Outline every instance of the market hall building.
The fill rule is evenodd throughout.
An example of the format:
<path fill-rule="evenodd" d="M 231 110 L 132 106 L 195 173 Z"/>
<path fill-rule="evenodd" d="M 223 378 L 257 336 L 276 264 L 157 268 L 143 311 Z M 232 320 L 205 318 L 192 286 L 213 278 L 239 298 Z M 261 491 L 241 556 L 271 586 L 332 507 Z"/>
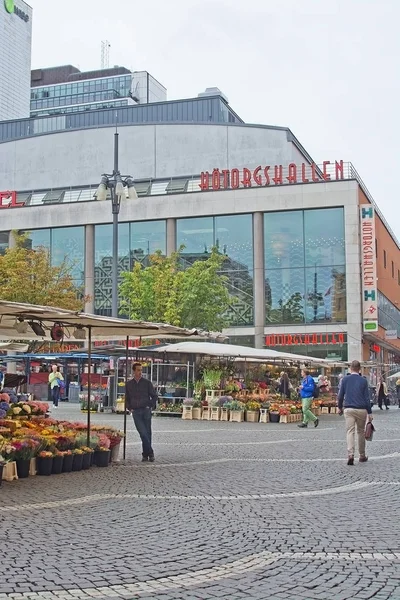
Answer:
<path fill-rule="evenodd" d="M 107 109 L 0 123 L 0 252 L 12 243 L 11 230 L 28 231 L 31 247 L 46 246 L 55 265 L 67 257 L 73 266 L 73 277 L 91 299 L 85 309 L 100 314 L 111 314 L 112 217 L 110 200 L 99 202 L 94 195 L 102 173 L 112 170 L 115 120 L 118 116 L 120 139 L 120 172 L 134 177 L 138 200 L 123 199 L 119 219 L 119 262 L 122 270 L 130 269 L 136 260 L 146 265 L 149 255 L 159 249 L 168 255 L 182 245 L 184 265 L 207 256 L 214 245 L 226 256 L 223 269 L 228 278 L 229 293 L 235 298 L 226 315 L 230 341 L 340 360 L 377 360 L 383 364 L 395 364 L 400 358 L 400 246 L 352 165 L 337 158 L 317 166 L 288 128 L 244 124 L 220 92 L 198 98 Z"/>

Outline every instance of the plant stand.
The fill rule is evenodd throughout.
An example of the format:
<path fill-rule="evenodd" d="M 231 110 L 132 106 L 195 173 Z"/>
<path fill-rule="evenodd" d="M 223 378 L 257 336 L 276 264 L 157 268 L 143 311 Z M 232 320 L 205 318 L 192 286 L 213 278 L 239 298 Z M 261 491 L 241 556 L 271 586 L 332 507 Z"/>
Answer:
<path fill-rule="evenodd" d="M 329 408 L 327 407 L 321 407 L 321 414 L 329 414 Z"/>
<path fill-rule="evenodd" d="M 6 462 L 3 468 L 3 475 L 2 479 L 5 481 L 9 481 L 18 480 L 17 468 L 16 461 L 9 461 L 11 462 Z"/>
<path fill-rule="evenodd" d="M 255 423 L 259 422 L 259 411 L 246 411 L 246 421 Z"/>
<path fill-rule="evenodd" d="M 230 422 L 243 422 L 244 420 L 244 411 L 242 410 L 231 410 L 230 412 L 230 416 L 229 418 Z"/>
<path fill-rule="evenodd" d="M 221 411 L 220 407 L 211 407 L 211 411 L 210 418 L 211 421 L 220 421 Z"/>
<path fill-rule="evenodd" d="M 193 407 L 192 410 L 192 419 L 195 420 L 200 420 L 202 415 L 202 411 L 201 407 Z"/>
<path fill-rule="evenodd" d="M 265 409 L 260 409 L 260 415 L 259 422 L 262 423 L 269 423 L 270 421 L 269 417 L 269 413 L 268 409 L 263 408 Z"/>
<path fill-rule="evenodd" d="M 208 404 L 208 406 L 212 405 L 214 401 L 224 395 L 224 391 L 220 390 L 214 390 L 206 389 L 206 400 Z"/>
<path fill-rule="evenodd" d="M 221 410 L 220 420 L 223 421 L 229 421 L 229 409 L 227 408 L 222 407 Z"/>
<path fill-rule="evenodd" d="M 280 417 L 279 422 L 282 423 L 286 424 L 290 422 L 289 419 L 290 415 L 282 415 L 284 414 L 280 415 Z"/>
<path fill-rule="evenodd" d="M 315 416 L 320 416 L 321 412 L 321 410 L 318 406 L 317 408 L 313 408 L 312 411 L 313 412 Z"/>
<path fill-rule="evenodd" d="M 193 420 L 193 407 L 191 406 L 183 406 L 182 419 L 185 420 Z"/>
<path fill-rule="evenodd" d="M 330 414 L 337 414 L 338 409 L 336 408 L 338 407 L 330 407 Z"/>
<path fill-rule="evenodd" d="M 209 407 L 204 407 L 203 409 L 202 416 L 202 420 L 211 420 L 211 408 Z"/>

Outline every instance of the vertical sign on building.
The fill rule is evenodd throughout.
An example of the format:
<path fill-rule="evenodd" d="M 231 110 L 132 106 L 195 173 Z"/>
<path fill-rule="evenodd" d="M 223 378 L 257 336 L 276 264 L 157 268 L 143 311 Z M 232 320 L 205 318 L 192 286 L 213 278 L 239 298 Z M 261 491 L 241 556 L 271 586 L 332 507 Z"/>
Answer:
<path fill-rule="evenodd" d="M 363 328 L 364 332 L 374 332 L 378 331 L 378 306 L 377 283 L 376 255 L 375 248 L 375 211 L 373 206 L 369 205 L 364 205 L 360 207 L 361 230 L 361 248 L 362 296 L 363 318 Z"/>

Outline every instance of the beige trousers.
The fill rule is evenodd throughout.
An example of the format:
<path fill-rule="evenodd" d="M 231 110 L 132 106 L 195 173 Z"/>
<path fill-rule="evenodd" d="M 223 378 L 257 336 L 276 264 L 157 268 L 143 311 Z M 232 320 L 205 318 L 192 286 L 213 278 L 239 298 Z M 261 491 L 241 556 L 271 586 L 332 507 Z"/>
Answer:
<path fill-rule="evenodd" d="M 366 443 L 365 436 L 365 428 L 367 417 L 367 410 L 363 409 L 358 409 L 348 408 L 344 409 L 344 413 L 346 425 L 347 439 L 347 447 L 349 456 L 354 456 L 355 446 L 355 431 L 357 427 L 359 456 L 365 456 L 365 447 Z"/>

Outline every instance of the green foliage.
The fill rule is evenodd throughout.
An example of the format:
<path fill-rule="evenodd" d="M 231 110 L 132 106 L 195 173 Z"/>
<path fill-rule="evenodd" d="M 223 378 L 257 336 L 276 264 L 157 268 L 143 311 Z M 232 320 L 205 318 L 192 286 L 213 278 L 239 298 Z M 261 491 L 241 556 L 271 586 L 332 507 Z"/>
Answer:
<path fill-rule="evenodd" d="M 140 263 L 135 263 L 133 270 L 122 274 L 123 281 L 120 287 L 121 306 L 129 315 L 133 319 L 170 323 L 174 325 L 191 328 L 200 328 L 208 330 L 221 330 L 225 325 L 224 314 L 232 301 L 226 288 L 227 278 L 218 274 L 226 257 L 219 253 L 217 248 L 213 248 L 211 253 L 206 260 L 195 261 L 191 266 L 183 270 L 181 263 L 182 246 L 179 250 L 168 257 L 162 255 L 160 250 L 150 257 L 150 263 L 148 267 L 143 268 Z"/>
<path fill-rule="evenodd" d="M 58 266 L 51 266 L 49 251 L 45 248 L 30 249 L 26 247 L 28 236 L 17 232 L 12 232 L 15 243 L 14 247 L 7 248 L 4 255 L 0 257 L 0 299 L 17 302 L 22 302 L 57 307 L 74 310 L 82 310 L 85 301 L 80 290 L 74 284 L 71 274 L 71 270 L 66 261 Z"/>

